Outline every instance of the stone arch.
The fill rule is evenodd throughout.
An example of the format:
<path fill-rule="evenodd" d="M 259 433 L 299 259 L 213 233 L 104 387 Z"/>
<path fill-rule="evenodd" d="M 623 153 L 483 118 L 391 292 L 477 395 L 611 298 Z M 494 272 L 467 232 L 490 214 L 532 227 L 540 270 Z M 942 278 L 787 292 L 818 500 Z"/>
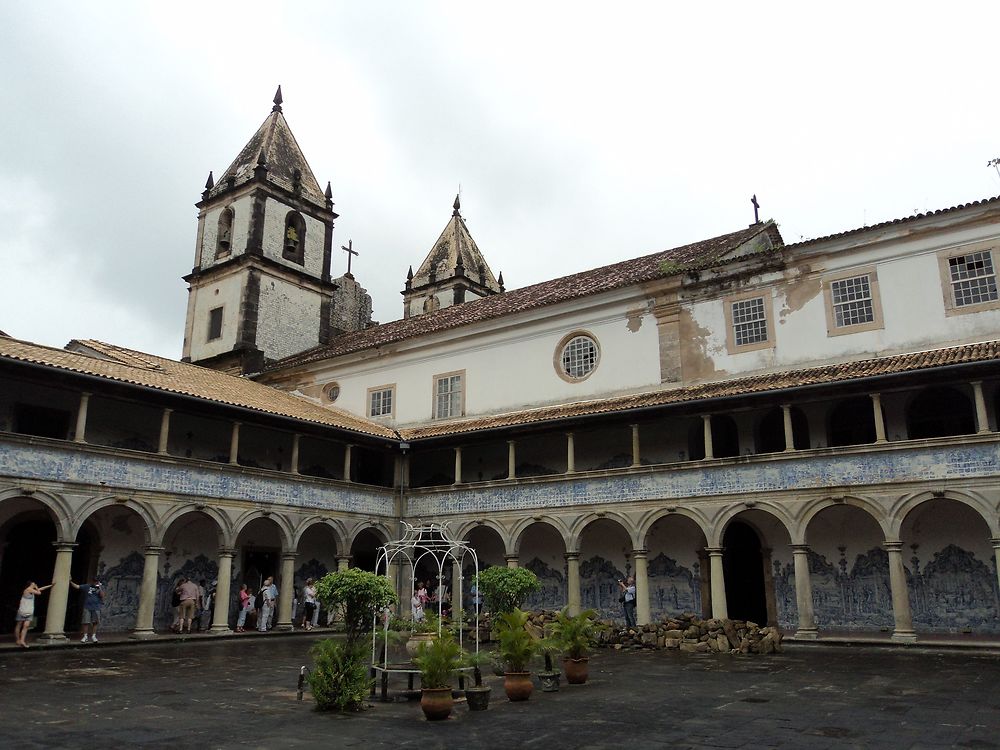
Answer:
<path fill-rule="evenodd" d="M 784 507 L 770 501 L 752 502 L 727 507 L 721 510 L 712 521 L 711 528 L 708 538 L 710 547 L 722 547 L 722 539 L 729 524 L 739 515 L 754 511 L 758 511 L 774 517 L 783 525 L 789 539 L 793 538 L 794 522 Z"/>
<path fill-rule="evenodd" d="M 744 507 L 725 514 L 725 522 L 719 524 L 719 544 L 723 549 L 722 556 L 728 613 L 730 618 L 752 620 L 760 624 L 777 625 L 780 618 L 777 602 L 774 570 L 781 567 L 780 553 L 785 550 L 790 551 L 791 535 L 789 519 L 782 509 L 770 503 L 748 504 L 744 503 Z"/>
<path fill-rule="evenodd" d="M 294 551 L 293 541 L 294 535 L 293 525 L 290 519 L 281 513 L 275 513 L 267 510 L 255 509 L 246 512 L 237 518 L 233 525 L 233 541 L 237 540 L 241 532 L 252 522 L 257 519 L 266 519 L 278 526 L 280 539 L 283 551 Z"/>
<path fill-rule="evenodd" d="M 152 544 L 154 536 L 158 523 L 156 514 L 150 506 L 130 496 L 114 495 L 96 496 L 88 500 L 79 508 L 72 522 L 71 530 L 74 534 L 78 533 L 83 524 L 101 509 L 109 507 L 126 507 L 140 517 L 144 524 L 145 544 Z"/>
<path fill-rule="evenodd" d="M 496 532 L 499 537 L 504 548 L 505 554 L 514 554 L 512 547 L 512 543 L 513 537 L 510 531 L 502 524 L 491 519 L 477 519 L 464 522 L 458 525 L 453 533 L 455 539 L 464 540 L 474 529 L 483 527 L 488 528 Z"/>
<path fill-rule="evenodd" d="M 640 537 L 634 521 L 623 514 L 613 511 L 606 512 L 593 512 L 578 518 L 571 524 L 567 547 L 571 550 L 578 550 L 581 536 L 587 527 L 596 522 L 605 520 L 615 523 L 622 528 L 628 537 L 633 549 L 640 548 L 638 541 Z"/>
<path fill-rule="evenodd" d="M 29 502 L 39 503 L 50 516 L 57 530 L 58 538 L 69 541 L 75 538 L 71 520 L 73 514 L 69 503 L 61 496 L 53 493 L 21 487 L 15 487 L 0 491 L 0 509 L 6 501 L 22 498 Z"/>
<path fill-rule="evenodd" d="M 618 582 L 636 574 L 633 552 L 636 548 L 634 524 L 618 514 L 591 514 L 579 518 L 570 532 L 573 546 L 579 555 L 580 601 L 583 609 L 593 609 L 599 613 L 602 619 L 617 619 L 622 613 L 619 601 L 620 589 Z"/>
<path fill-rule="evenodd" d="M 320 525 L 330 528 L 334 535 L 338 552 L 340 555 L 342 550 L 346 549 L 345 539 L 347 538 L 347 532 L 343 524 L 340 520 L 328 517 L 316 515 L 301 520 L 293 529 L 291 540 L 291 548 L 296 550 L 304 534 L 311 528 L 315 526 Z"/>
<path fill-rule="evenodd" d="M 654 621 L 688 612 L 699 612 L 706 618 L 711 617 L 711 605 L 709 579 L 709 560 L 706 550 L 708 525 L 701 512 L 679 508 L 672 511 L 658 509 L 647 514 L 640 525 L 642 544 L 647 556 L 647 586 L 650 616 Z"/>
<path fill-rule="evenodd" d="M 507 534 L 501 532 L 502 527 L 495 523 L 482 523 L 464 524 L 464 530 L 460 535 L 456 534 L 455 538 L 466 542 L 476 551 L 476 560 L 480 569 L 490 566 L 502 566 L 506 564 L 504 559 L 509 553 Z M 472 558 L 467 558 L 463 563 L 463 575 L 468 579 L 472 574 Z"/>
<path fill-rule="evenodd" d="M 346 549 L 350 549 L 354 544 L 361 533 L 366 531 L 370 531 L 381 537 L 383 543 L 393 539 L 393 534 L 387 525 L 381 522 L 366 522 L 357 525 L 349 532 L 348 539 L 349 543 L 346 545 Z"/>
<path fill-rule="evenodd" d="M 886 539 L 898 539 L 901 528 L 907 516 L 920 505 L 933 500 L 942 499 L 949 499 L 965 504 L 974 510 L 982 518 L 993 537 L 1000 537 L 1000 525 L 994 508 L 986 501 L 972 492 L 951 489 L 947 491 L 923 491 L 903 496 L 892 505 L 888 514 L 888 524 L 889 532 Z"/>
<path fill-rule="evenodd" d="M 568 603 L 566 544 L 568 530 L 559 518 L 539 516 L 526 519 L 515 526 L 512 534 L 514 552 L 518 565 L 531 571 L 539 578 L 540 590 L 527 598 L 523 605 L 523 609 L 560 609 Z"/>
<path fill-rule="evenodd" d="M 847 495 L 838 497 L 825 497 L 808 502 L 798 515 L 798 521 L 792 530 L 792 544 L 809 544 L 808 535 L 808 527 L 813 518 L 827 508 L 846 505 L 857 508 L 870 516 L 884 533 L 886 538 L 890 537 L 888 518 L 884 507 L 869 499 L 860 496 Z"/>
<path fill-rule="evenodd" d="M 370 523 L 365 525 L 358 525 L 354 530 L 348 550 L 351 557 L 351 566 L 360 568 L 374 572 L 385 572 L 384 569 L 376 570 L 378 556 L 377 551 L 379 547 L 383 545 L 392 538 L 389 534 L 388 528 L 383 523 Z M 362 550 L 360 544 L 366 541 L 365 536 L 370 537 L 367 541 L 370 548 Z"/>
<path fill-rule="evenodd" d="M 637 538 L 640 543 L 640 548 L 646 547 L 647 536 L 651 528 L 660 520 L 672 516 L 679 516 L 689 519 L 695 523 L 702 532 L 707 540 L 710 536 L 709 531 L 711 527 L 710 521 L 699 509 L 676 506 L 671 506 L 663 508 L 658 508 L 650 511 L 641 517 L 637 525 Z"/>
<path fill-rule="evenodd" d="M 191 513 L 199 513 L 215 521 L 218 535 L 219 546 L 231 546 L 235 543 L 236 533 L 228 516 L 218 509 L 209 505 L 198 503 L 187 503 L 171 509 L 164 515 L 156 527 L 151 543 L 162 545 L 171 526 L 182 517 Z"/>
<path fill-rule="evenodd" d="M 536 516 L 523 519 L 515 524 L 510 533 L 511 544 L 510 545 L 510 554 L 517 555 L 520 553 L 520 549 L 524 533 L 528 528 L 537 523 L 552 527 L 561 538 L 565 547 L 568 549 L 569 530 L 561 520 L 550 516 Z"/>

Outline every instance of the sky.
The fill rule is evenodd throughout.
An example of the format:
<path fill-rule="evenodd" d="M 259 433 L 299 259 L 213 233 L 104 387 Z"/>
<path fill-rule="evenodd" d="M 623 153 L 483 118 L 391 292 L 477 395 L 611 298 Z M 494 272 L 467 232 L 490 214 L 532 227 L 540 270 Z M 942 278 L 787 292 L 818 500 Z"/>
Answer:
<path fill-rule="evenodd" d="M 1000 155 L 1000 99 L 996 92 L 996 40 L 1000 3 L 815 3 L 377 2 L 49 2 L 0 4 L 0 274 L 0 331 L 57 348 L 76 338 L 93 338 L 177 359 L 181 352 L 188 287 L 181 279 L 193 266 L 198 201 L 209 171 L 221 174 L 269 113 L 275 88 L 282 85 L 285 115 L 320 184 L 332 183 L 337 219 L 334 245 L 355 244 L 354 275 L 372 296 L 377 321 L 400 318 L 406 268 L 419 266 L 448 220 L 459 187 L 465 221 L 495 274 L 502 271 L 508 290 L 737 230 L 753 222 L 752 194 L 760 201 L 762 218 L 775 218 L 787 243 L 999 195 L 1000 174 L 986 162 Z M 346 255 L 334 257 L 334 276 L 346 271 Z"/>

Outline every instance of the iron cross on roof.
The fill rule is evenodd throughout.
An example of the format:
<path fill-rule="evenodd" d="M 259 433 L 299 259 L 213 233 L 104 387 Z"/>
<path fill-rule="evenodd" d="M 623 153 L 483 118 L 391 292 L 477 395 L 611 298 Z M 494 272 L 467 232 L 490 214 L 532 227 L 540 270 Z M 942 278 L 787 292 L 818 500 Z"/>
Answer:
<path fill-rule="evenodd" d="M 755 224 L 760 223 L 759 218 L 759 204 L 757 200 L 755 193 L 752 197 L 751 202 L 754 208 Z"/>
<path fill-rule="evenodd" d="M 359 255 L 359 252 L 353 250 L 353 241 L 350 239 L 347 246 L 342 246 L 342 250 L 344 250 L 348 255 L 348 264 L 347 271 L 346 275 L 352 278 L 351 270 L 352 256 L 356 256 Z"/>

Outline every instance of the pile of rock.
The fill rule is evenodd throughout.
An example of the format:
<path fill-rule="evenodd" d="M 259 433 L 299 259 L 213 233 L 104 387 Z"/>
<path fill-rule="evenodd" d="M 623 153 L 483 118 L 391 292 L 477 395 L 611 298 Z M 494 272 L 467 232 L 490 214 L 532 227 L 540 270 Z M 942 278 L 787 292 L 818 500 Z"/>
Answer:
<path fill-rule="evenodd" d="M 544 636 L 545 629 L 548 624 L 554 622 L 557 618 L 558 613 L 554 611 L 542 610 L 530 611 L 526 627 L 535 637 L 540 638 Z"/>
<path fill-rule="evenodd" d="M 599 645 L 616 649 L 678 649 L 689 652 L 716 652 L 750 654 L 769 654 L 781 651 L 781 634 L 778 628 L 766 626 L 762 628 L 755 623 L 741 620 L 713 619 L 704 620 L 691 613 L 665 618 L 662 622 L 622 629 L 617 625 L 607 622 L 608 627 L 599 636 Z"/>

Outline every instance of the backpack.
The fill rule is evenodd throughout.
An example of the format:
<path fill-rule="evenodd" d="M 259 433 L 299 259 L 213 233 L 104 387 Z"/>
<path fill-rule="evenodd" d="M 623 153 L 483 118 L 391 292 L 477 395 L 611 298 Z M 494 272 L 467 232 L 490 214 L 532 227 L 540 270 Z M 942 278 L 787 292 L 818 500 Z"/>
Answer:
<path fill-rule="evenodd" d="M 259 610 L 263 608 L 265 600 L 264 594 L 262 589 L 256 596 L 254 600 L 254 608 Z"/>

